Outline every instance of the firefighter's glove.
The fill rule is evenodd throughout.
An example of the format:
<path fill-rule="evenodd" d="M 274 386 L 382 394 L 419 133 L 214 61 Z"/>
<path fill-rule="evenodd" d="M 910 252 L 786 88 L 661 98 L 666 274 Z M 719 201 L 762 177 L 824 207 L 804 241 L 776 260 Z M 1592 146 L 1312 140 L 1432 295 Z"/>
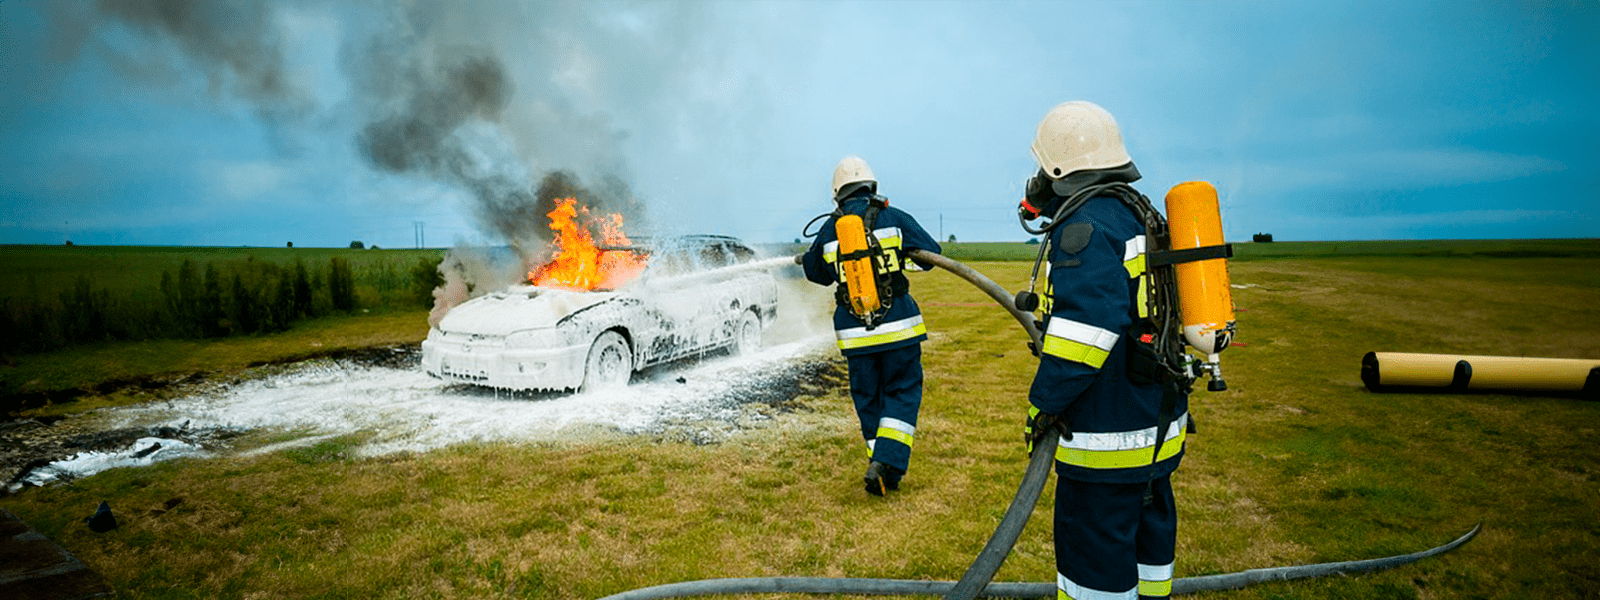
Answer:
<path fill-rule="evenodd" d="M 1070 431 L 1063 416 L 1042 412 L 1036 407 L 1030 404 L 1024 432 L 1025 439 L 1028 455 L 1032 454 L 1035 442 L 1041 440 L 1050 432 L 1055 431 L 1062 439 L 1070 439 Z"/>

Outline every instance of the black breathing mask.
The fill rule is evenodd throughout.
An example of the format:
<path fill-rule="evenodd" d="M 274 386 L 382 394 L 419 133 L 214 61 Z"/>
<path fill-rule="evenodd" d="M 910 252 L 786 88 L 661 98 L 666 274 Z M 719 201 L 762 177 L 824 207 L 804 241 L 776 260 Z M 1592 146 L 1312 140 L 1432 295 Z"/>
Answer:
<path fill-rule="evenodd" d="M 1025 220 L 1031 220 L 1050 215 L 1052 211 L 1052 204 L 1059 200 L 1054 190 L 1054 181 L 1047 177 L 1042 169 L 1026 181 L 1025 194 L 1018 208 L 1019 215 Z"/>
<path fill-rule="evenodd" d="M 1060 179 L 1051 179 L 1042 168 L 1027 181 L 1024 199 L 1020 202 L 1018 212 L 1024 222 L 1042 217 L 1054 219 L 1062 203 L 1091 187 L 1119 182 L 1131 183 L 1140 179 L 1141 175 L 1133 163 L 1129 162 L 1122 166 L 1073 172 Z"/>

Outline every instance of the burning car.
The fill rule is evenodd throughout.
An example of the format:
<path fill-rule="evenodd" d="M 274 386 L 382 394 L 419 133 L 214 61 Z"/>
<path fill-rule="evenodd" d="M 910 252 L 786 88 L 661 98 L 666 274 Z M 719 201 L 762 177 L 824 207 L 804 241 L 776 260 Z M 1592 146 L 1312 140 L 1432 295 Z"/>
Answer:
<path fill-rule="evenodd" d="M 760 347 L 763 329 L 775 321 L 777 310 L 777 280 L 757 259 L 758 253 L 734 237 L 701 235 L 632 241 L 627 247 L 599 246 L 585 264 L 608 265 L 607 272 L 629 271 L 625 284 L 571 285 L 549 281 L 545 268 L 530 274 L 530 285 L 519 285 L 457 305 L 432 329 L 422 346 L 425 372 L 448 381 L 513 390 L 583 390 L 626 384 L 633 373 L 647 367 L 723 349 L 745 352 Z"/>

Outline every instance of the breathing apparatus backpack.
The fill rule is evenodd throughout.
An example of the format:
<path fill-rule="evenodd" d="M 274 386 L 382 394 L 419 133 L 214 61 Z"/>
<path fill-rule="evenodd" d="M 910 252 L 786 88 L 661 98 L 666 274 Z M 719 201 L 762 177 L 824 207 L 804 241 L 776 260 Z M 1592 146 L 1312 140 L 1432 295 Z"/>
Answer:
<path fill-rule="evenodd" d="M 847 309 L 870 330 L 880 324 L 896 299 L 908 291 L 909 283 L 903 272 L 899 253 L 894 249 L 885 249 L 873 233 L 877 216 L 888 204 L 887 198 L 873 195 L 868 197 L 868 207 L 863 215 L 845 214 L 841 206 L 831 214 L 835 219 L 835 231 L 838 244 L 836 267 L 840 284 L 835 291 L 836 302 Z"/>
<path fill-rule="evenodd" d="M 1162 383 L 1186 394 L 1201 375 L 1209 375 L 1208 391 L 1225 391 L 1217 356 L 1231 341 L 1235 326 L 1225 260 L 1232 255 L 1231 245 L 1223 243 L 1216 189 L 1206 182 L 1187 182 L 1174 187 L 1166 199 L 1170 221 L 1154 208 L 1147 197 L 1122 181 L 1087 186 L 1061 201 L 1042 227 L 1029 226 L 1028 219 L 1046 216 L 1026 200 L 1018 215 L 1024 229 L 1033 235 L 1043 234 L 1029 289 L 1016 295 L 1016 307 L 1029 313 L 1038 308 L 1038 298 L 1034 291 L 1040 266 L 1051 245 L 1051 232 L 1092 198 L 1112 196 L 1128 207 L 1145 227 L 1146 246 L 1144 272 L 1139 275 L 1143 292 L 1130 309 L 1134 324 L 1129 342 L 1128 377 L 1138 384 Z M 1183 350 L 1186 342 L 1207 354 L 1207 361 L 1198 360 Z"/>

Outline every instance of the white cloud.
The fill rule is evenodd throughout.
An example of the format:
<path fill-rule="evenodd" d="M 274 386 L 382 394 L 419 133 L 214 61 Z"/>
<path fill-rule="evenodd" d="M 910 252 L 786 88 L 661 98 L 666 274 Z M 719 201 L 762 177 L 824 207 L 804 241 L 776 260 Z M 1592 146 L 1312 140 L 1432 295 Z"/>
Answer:
<path fill-rule="evenodd" d="M 250 200 L 272 195 L 291 183 L 294 175 L 285 169 L 270 161 L 213 162 L 204 172 L 210 176 L 210 189 L 219 199 Z"/>

